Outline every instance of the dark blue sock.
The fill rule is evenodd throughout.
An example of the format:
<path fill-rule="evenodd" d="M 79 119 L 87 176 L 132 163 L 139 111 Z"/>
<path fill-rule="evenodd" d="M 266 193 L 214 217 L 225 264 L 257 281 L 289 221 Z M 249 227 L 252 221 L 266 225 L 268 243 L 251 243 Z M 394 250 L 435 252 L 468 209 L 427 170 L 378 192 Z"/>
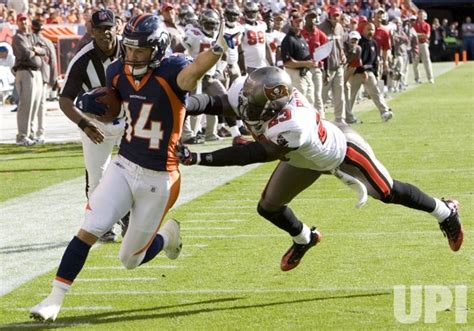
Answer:
<path fill-rule="evenodd" d="M 61 260 L 56 276 L 56 279 L 61 280 L 68 282 L 68 284 L 72 284 L 84 265 L 91 247 L 87 244 L 75 236 L 74 237 L 69 244 L 66 249 Z"/>
<path fill-rule="evenodd" d="M 140 264 L 143 264 L 150 261 L 151 260 L 163 249 L 164 242 L 163 237 L 159 234 L 158 233 L 152 243 L 147 250 L 145 256 L 143 260 Z"/>

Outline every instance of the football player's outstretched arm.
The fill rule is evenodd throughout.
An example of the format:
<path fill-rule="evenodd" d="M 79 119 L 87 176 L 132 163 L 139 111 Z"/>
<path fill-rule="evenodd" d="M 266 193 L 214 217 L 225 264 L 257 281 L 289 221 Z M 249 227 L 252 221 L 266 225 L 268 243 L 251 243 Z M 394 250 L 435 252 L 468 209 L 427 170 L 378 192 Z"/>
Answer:
<path fill-rule="evenodd" d="M 185 107 L 186 109 L 186 114 L 195 116 L 200 114 L 217 115 L 223 115 L 227 117 L 235 117 L 236 115 L 231 106 L 228 99 L 227 95 L 210 96 L 206 94 L 199 94 L 195 95 L 192 95 L 187 98 Z"/>
<path fill-rule="evenodd" d="M 196 164 L 206 166 L 214 166 L 218 167 L 227 166 L 242 166 L 255 163 L 259 163 L 270 162 L 279 159 L 286 160 L 285 155 L 293 149 L 279 145 L 267 140 L 259 142 L 254 142 L 244 145 L 237 145 L 221 149 L 208 153 L 194 153 L 189 150 L 188 147 L 183 145 L 179 146 L 178 157 L 180 158 L 180 162 L 185 165 L 192 165 Z"/>

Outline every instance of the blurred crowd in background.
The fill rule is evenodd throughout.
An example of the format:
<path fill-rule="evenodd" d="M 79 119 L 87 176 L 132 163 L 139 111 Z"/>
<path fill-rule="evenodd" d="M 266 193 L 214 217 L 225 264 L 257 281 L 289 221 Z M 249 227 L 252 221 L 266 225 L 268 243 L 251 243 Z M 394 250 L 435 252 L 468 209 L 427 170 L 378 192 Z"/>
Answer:
<path fill-rule="evenodd" d="M 212 72 L 204 77 L 203 89 L 197 92 L 212 94 L 228 88 L 236 76 L 244 75 L 261 66 L 270 65 L 278 66 L 288 71 L 294 83 L 324 116 L 324 106 L 331 100 L 334 108 L 335 120 L 354 124 L 361 123 L 352 113 L 352 106 L 364 96 L 368 96 L 375 102 L 384 122 L 392 118 L 392 111 L 384 101 L 389 97 L 388 92 L 400 92 L 408 86 L 407 80 L 409 64 L 413 66 L 415 83 L 421 83 L 417 63 L 422 63 L 426 73 L 426 82 L 435 83 L 430 61 L 453 61 L 455 53 L 465 53 L 467 59 L 474 60 L 474 25 L 469 17 L 465 17 L 463 22 L 451 21 L 445 18 L 430 17 L 410 0 L 316 0 L 292 1 L 288 0 L 220 1 L 216 0 L 180 1 L 136 0 L 0 0 L 0 28 L 12 26 L 14 31 L 25 22 L 41 36 L 50 38 L 45 32 L 44 27 L 73 27 L 77 38 L 67 46 L 60 46 L 58 40 L 53 40 L 57 53 L 41 57 L 50 66 L 57 67 L 58 71 L 43 79 L 50 91 L 59 87 L 70 59 L 83 45 L 92 39 L 90 20 L 93 13 L 100 9 L 108 9 L 115 14 L 118 35 L 131 17 L 145 13 L 151 13 L 159 16 L 172 38 L 170 52 L 184 52 L 195 57 L 204 43 L 212 40 L 217 30 L 211 9 L 226 19 L 226 29 L 233 35 L 237 30 L 241 36 L 234 42 L 239 46 L 237 54 L 231 54 Z M 15 77 L 12 73 L 6 74 L 14 67 L 10 42 L 6 33 L 0 33 L 0 68 L 3 67 L 0 91 L 3 96 L 0 100 L 15 104 L 19 102 L 14 88 Z M 307 58 L 299 58 L 302 50 L 284 48 L 281 42 L 291 34 L 303 36 L 310 52 Z M 315 61 L 315 49 L 329 41 L 335 43 L 326 61 Z M 198 143 L 196 136 L 199 127 L 182 134 L 190 143 Z M 366 39 L 373 39 L 377 47 L 376 57 L 370 61 L 370 43 L 366 44 Z M 213 136 L 216 140 L 227 133 L 214 132 Z M 37 142 L 43 142 L 43 132 L 39 130 Z M 51 64 L 52 55 L 57 55 L 57 61 Z M 267 49 L 258 49 L 260 41 Z M 48 92 L 46 98 L 51 98 L 52 94 Z M 373 24 L 373 32 L 368 29 Z M 219 121 L 219 129 L 224 125 Z"/>
<path fill-rule="evenodd" d="M 42 20 L 44 24 L 76 24 L 85 25 L 93 11 L 102 8 L 108 8 L 112 10 L 126 22 L 130 17 L 143 13 L 151 13 L 159 15 L 162 4 L 160 0 L 25 0 L 0 0 L 0 24 L 5 23 L 16 24 L 16 15 L 21 12 L 26 12 L 33 18 Z M 313 6 L 320 8 L 325 13 L 331 5 L 339 5 L 345 14 L 351 17 L 364 16 L 370 19 L 379 7 L 386 8 L 389 20 L 399 17 L 406 20 L 412 15 L 416 15 L 417 9 L 410 0 L 305 0 L 301 1 L 277 0 L 256 0 L 260 5 L 262 13 L 269 10 L 280 13 L 289 14 L 293 8 L 302 13 Z M 433 17 L 428 19 L 432 26 L 433 34 L 430 41 L 430 48 L 437 50 L 432 56 L 433 61 L 452 60 L 453 52 L 446 52 L 447 48 L 457 50 L 466 49 L 469 59 L 474 59 L 474 55 L 472 51 L 473 25 L 470 18 L 466 17 L 464 21 L 450 21 L 446 18 L 441 19 Z M 207 0 L 192 1 L 188 0 L 168 0 L 178 11 L 182 4 L 190 4 L 198 17 L 204 8 L 212 8 L 222 11 L 227 1 Z M 242 6 L 243 2 L 239 0 L 235 2 Z"/>

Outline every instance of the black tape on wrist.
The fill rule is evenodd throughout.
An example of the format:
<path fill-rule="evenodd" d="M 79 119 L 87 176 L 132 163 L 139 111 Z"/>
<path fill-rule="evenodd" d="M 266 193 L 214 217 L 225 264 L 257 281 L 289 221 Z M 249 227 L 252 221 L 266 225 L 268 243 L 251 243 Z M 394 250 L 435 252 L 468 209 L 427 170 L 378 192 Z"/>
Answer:
<path fill-rule="evenodd" d="M 84 118 L 83 118 L 77 123 L 79 124 L 77 124 L 80 129 L 84 131 L 84 129 L 90 125 L 90 121 Z"/>

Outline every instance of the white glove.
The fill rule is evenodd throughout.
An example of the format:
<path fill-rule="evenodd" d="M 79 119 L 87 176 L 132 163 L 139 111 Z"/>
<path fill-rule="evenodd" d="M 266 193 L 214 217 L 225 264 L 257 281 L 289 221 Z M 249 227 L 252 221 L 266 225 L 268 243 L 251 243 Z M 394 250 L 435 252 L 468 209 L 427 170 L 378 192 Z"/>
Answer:
<path fill-rule="evenodd" d="M 223 17 L 219 14 L 220 18 L 220 23 L 218 31 L 218 34 L 215 41 L 213 42 L 212 51 L 215 55 L 220 55 L 224 54 L 227 50 L 228 48 L 228 44 L 225 38 L 225 32 L 224 34 L 225 26 L 225 21 Z"/>

